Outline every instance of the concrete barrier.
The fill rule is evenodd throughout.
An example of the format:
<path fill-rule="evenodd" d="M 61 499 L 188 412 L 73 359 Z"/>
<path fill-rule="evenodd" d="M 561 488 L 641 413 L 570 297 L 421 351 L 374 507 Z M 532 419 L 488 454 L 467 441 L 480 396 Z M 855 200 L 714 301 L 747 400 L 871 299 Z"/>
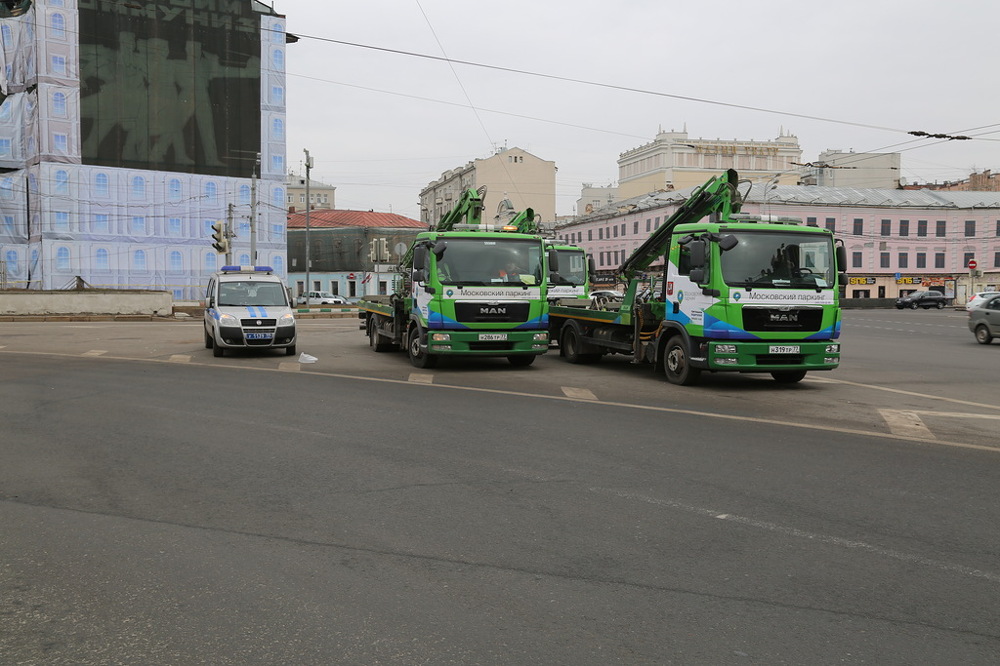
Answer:
<path fill-rule="evenodd" d="M 51 315 L 74 314 L 168 316 L 173 314 L 173 298 L 171 292 L 144 290 L 107 290 L 41 291 L 25 290 L 27 291 L 0 291 L 0 315 Z"/>

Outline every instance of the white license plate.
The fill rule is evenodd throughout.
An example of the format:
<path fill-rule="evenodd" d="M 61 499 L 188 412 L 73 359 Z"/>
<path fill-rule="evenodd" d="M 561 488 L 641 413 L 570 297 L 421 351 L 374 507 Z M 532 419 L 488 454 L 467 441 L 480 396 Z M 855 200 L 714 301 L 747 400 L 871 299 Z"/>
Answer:
<path fill-rule="evenodd" d="M 769 353 L 774 354 L 796 354 L 800 353 L 800 347 L 796 345 L 795 346 L 775 345 L 771 345 L 769 348 Z"/>
<path fill-rule="evenodd" d="M 477 337 L 481 341 L 504 341 L 508 339 L 507 334 L 503 333 L 482 333 Z"/>
<path fill-rule="evenodd" d="M 247 333 L 245 338 L 252 340 L 263 340 L 272 338 L 272 333 Z"/>

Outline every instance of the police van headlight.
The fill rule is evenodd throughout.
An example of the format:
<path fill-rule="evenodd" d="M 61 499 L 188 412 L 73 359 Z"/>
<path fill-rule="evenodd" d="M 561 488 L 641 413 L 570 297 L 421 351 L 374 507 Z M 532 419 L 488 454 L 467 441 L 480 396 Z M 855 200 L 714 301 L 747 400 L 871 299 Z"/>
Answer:
<path fill-rule="evenodd" d="M 221 314 L 219 320 L 219 325 L 223 327 L 237 327 L 240 325 L 238 320 L 235 316 L 228 314 Z"/>
<path fill-rule="evenodd" d="M 277 327 L 285 327 L 294 325 L 294 316 L 290 313 L 286 313 L 279 318 L 277 322 Z"/>

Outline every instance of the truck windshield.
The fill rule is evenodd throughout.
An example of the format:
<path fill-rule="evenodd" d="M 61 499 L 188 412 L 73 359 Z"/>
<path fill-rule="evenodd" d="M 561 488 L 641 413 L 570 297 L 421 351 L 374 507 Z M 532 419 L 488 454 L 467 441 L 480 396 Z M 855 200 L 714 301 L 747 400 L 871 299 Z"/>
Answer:
<path fill-rule="evenodd" d="M 219 306 L 283 306 L 287 305 L 283 288 L 279 283 L 272 282 L 248 281 L 230 281 L 219 283 Z"/>
<path fill-rule="evenodd" d="M 835 267 L 833 239 L 825 234 L 785 232 L 735 232 L 739 245 L 721 254 L 721 264 L 724 281 L 730 286 L 769 287 L 826 288 L 835 285 Z"/>
<path fill-rule="evenodd" d="M 554 284 L 565 285 L 572 285 L 576 286 L 585 284 L 587 278 L 586 271 L 586 261 L 584 252 L 580 250 L 557 249 L 559 266 L 558 279 L 554 281 Z"/>
<path fill-rule="evenodd" d="M 506 239 L 497 233 L 498 238 L 448 238 L 446 250 L 433 268 L 440 282 L 444 284 L 478 286 L 505 283 L 536 285 L 540 283 L 542 276 L 542 260 L 541 245 L 540 241 Z"/>

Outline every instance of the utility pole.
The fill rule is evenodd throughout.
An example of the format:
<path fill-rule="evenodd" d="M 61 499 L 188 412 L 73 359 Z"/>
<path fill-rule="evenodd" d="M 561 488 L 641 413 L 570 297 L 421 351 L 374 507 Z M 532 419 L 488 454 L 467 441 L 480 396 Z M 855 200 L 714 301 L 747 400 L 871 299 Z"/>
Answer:
<path fill-rule="evenodd" d="M 310 305 L 309 293 L 311 289 L 310 282 L 310 214 L 311 207 L 310 188 L 310 171 L 313 163 L 308 150 L 304 149 L 305 157 L 306 214 L 305 215 L 305 279 L 306 307 Z"/>
<path fill-rule="evenodd" d="M 257 152 L 256 160 L 251 183 L 251 203 L 250 226 L 250 253 L 251 265 L 257 265 L 256 237 L 257 231 L 257 196 L 256 191 L 257 175 L 261 162 L 261 153 Z"/>
<path fill-rule="evenodd" d="M 227 210 L 227 219 L 224 233 L 224 237 L 229 240 L 225 257 L 225 265 L 232 265 L 232 254 L 232 240 L 235 236 L 233 228 L 234 204 L 230 203 L 229 202 Z"/>

